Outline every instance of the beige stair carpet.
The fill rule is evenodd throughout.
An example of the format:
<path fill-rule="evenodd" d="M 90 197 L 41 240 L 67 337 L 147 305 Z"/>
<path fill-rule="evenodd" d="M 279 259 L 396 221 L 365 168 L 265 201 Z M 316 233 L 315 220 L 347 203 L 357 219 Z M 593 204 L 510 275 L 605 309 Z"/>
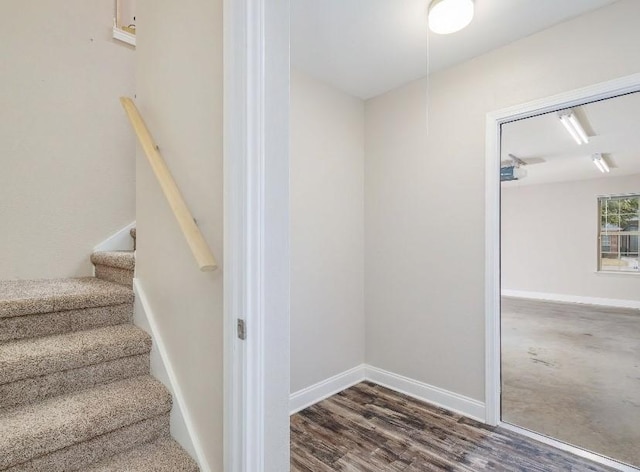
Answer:
<path fill-rule="evenodd" d="M 133 251 L 110 251 L 108 252 L 96 252 L 91 256 L 91 260 L 95 268 L 95 275 L 97 278 L 113 282 L 130 287 L 132 286 L 135 266 L 135 257 Z"/>
<path fill-rule="evenodd" d="M 0 317 L 0 342 L 85 330 L 131 322 L 133 311 L 132 302 L 122 304 L 80 309 L 12 317 Z"/>
<path fill-rule="evenodd" d="M 134 470 L 138 472 L 195 472 L 199 470 L 197 465 L 174 440 L 167 438 L 163 438 L 149 444 L 145 444 L 141 446 L 89 468 L 86 472 L 120 472 L 124 470 Z"/>
<path fill-rule="evenodd" d="M 145 420 L 75 445 L 33 459 L 29 462 L 5 469 L 9 472 L 57 472 L 84 471 L 90 466 L 117 456 L 123 452 L 159 439 L 169 437 L 169 414 Z M 138 472 L 133 468 L 124 468 L 123 471 L 132 472 Z"/>
<path fill-rule="evenodd" d="M 137 377 L 137 378 L 114 382 L 90 389 L 80 391 L 10 410 L 0 416 L 0 469 L 26 462 L 32 459 L 76 444 L 119 429 L 141 421 L 168 413 L 171 408 L 171 399 L 169 393 L 160 383 L 148 376 Z"/>
<path fill-rule="evenodd" d="M 21 472 L 123 471 L 158 472 L 195 472 L 199 470 L 196 462 L 170 437 L 169 416 L 172 405 L 171 395 L 163 385 L 149 375 L 151 339 L 147 333 L 131 324 L 134 296 L 131 287 L 136 264 L 133 251 L 96 252 L 91 258 L 96 267 L 96 277 L 69 279 L 0 282 L 0 471 Z"/>
<path fill-rule="evenodd" d="M 124 287 L 91 277 L 69 279 L 0 281 L 0 318 L 8 318 L 29 315 L 58 312 L 70 310 L 118 305 L 133 302 L 133 292 Z"/>

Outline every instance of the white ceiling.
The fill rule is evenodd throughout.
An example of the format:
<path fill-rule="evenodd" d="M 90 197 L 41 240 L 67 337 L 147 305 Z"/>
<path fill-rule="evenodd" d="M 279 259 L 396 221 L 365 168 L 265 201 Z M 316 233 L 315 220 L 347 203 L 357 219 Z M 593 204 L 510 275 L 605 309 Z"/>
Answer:
<path fill-rule="evenodd" d="M 510 153 L 524 160 L 545 161 L 524 166 L 528 175 L 521 180 L 502 183 L 505 187 L 602 178 L 627 175 L 640 174 L 640 92 L 573 108 L 577 116 L 590 138 L 588 144 L 578 145 L 570 136 L 559 120 L 556 113 L 550 113 L 515 122 L 504 124 L 502 128 L 502 159 L 507 160 Z M 590 160 L 593 153 L 602 153 L 612 171 L 608 174 L 602 174 Z"/>
<path fill-rule="evenodd" d="M 291 0 L 291 58 L 294 66 L 355 96 L 367 99 L 424 76 L 426 72 L 426 13 L 429 0 Z M 476 15 L 470 26 L 460 32 L 449 35 L 429 34 L 431 72 L 460 63 L 566 20 L 611 3 L 617 0 L 476 0 Z"/>

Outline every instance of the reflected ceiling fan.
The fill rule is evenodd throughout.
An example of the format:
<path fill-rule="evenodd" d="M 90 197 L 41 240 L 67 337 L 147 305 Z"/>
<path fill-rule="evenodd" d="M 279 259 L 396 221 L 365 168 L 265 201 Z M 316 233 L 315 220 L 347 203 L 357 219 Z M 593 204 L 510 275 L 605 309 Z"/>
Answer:
<path fill-rule="evenodd" d="M 527 171 L 523 168 L 528 165 L 540 164 L 545 162 L 544 158 L 535 157 L 522 159 L 512 154 L 508 154 L 509 159 L 501 161 L 501 166 L 500 173 L 501 181 L 510 181 L 524 179 L 527 175 Z"/>

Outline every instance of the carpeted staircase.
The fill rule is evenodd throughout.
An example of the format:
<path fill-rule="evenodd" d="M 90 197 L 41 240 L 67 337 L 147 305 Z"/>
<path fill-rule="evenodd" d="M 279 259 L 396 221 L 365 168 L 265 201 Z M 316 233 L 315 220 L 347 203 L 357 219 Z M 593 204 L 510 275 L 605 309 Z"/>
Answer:
<path fill-rule="evenodd" d="M 172 399 L 167 389 L 149 375 L 151 339 L 147 333 L 132 324 L 133 298 L 132 284 L 135 262 L 133 251 L 94 253 L 91 258 L 94 265 L 96 277 L 72 279 L 0 282 L 0 471 L 23 472 L 117 471 L 162 472 L 199 471 L 197 464 L 169 435 L 169 421 Z"/>

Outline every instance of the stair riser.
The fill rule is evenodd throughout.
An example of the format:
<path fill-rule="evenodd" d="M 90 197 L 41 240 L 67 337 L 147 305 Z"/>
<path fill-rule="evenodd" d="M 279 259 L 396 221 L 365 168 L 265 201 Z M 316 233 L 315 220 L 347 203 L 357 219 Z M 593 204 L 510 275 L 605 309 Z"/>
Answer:
<path fill-rule="evenodd" d="M 91 261 L 95 266 L 100 265 L 134 271 L 135 267 L 135 255 L 133 251 L 108 251 L 104 252 L 96 252 L 91 255 Z"/>
<path fill-rule="evenodd" d="M 8 468 L 6 472 L 68 472 L 84 470 L 90 465 L 107 458 L 156 439 L 169 436 L 169 413 L 130 425 L 92 439 L 51 453 L 18 465 Z"/>
<path fill-rule="evenodd" d="M 68 370 L 38 377 L 0 385 L 0 412 L 6 409 L 39 401 L 59 395 L 97 386 L 97 385 L 147 374 L 149 373 L 149 354 L 144 354 L 114 360 L 91 366 Z"/>
<path fill-rule="evenodd" d="M 111 267 L 103 265 L 95 265 L 95 276 L 100 279 L 112 282 L 129 287 L 133 286 L 134 271 L 115 267 Z"/>
<path fill-rule="evenodd" d="M 119 305 L 57 312 L 9 318 L 0 318 L 0 342 L 74 332 L 131 322 L 133 311 L 133 303 L 127 303 Z"/>

